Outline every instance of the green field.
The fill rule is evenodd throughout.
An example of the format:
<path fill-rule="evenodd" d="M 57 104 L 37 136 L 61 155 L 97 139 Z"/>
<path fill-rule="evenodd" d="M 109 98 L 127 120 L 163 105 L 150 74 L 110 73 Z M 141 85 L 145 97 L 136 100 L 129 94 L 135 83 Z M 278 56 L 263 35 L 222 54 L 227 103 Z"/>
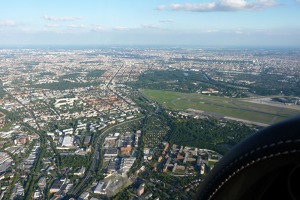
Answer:
<path fill-rule="evenodd" d="M 300 113 L 300 111 L 286 108 L 282 108 L 269 105 L 265 105 L 247 102 L 243 101 L 240 99 L 229 98 L 204 95 L 192 93 L 183 93 L 167 91 L 155 90 L 150 90 L 146 89 L 141 91 L 145 95 L 149 98 L 156 101 L 165 107 L 169 109 L 176 110 L 185 110 L 189 108 L 199 110 L 216 113 L 225 116 L 233 117 L 241 119 L 248 120 L 261 123 L 272 124 L 283 120 L 296 115 Z"/>

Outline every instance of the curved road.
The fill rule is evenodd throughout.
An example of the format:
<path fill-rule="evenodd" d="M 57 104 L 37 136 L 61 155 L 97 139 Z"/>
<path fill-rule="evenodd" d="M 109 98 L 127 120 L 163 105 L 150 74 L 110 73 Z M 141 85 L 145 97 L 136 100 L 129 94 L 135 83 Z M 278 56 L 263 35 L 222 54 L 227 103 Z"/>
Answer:
<path fill-rule="evenodd" d="M 95 149 L 91 164 L 89 170 L 86 174 L 85 178 L 79 183 L 79 185 L 76 190 L 73 191 L 72 195 L 77 196 L 82 192 L 83 188 L 87 185 L 87 181 L 91 178 L 92 174 L 95 170 L 96 165 L 100 157 L 100 153 L 99 152 L 100 148 L 99 148 L 101 144 L 100 143 L 101 139 L 106 138 L 110 130 L 118 126 L 135 121 L 139 120 L 145 117 L 144 115 L 143 117 L 141 117 L 127 121 L 114 125 L 108 128 L 99 136 L 97 141 L 94 147 L 95 147 Z"/>

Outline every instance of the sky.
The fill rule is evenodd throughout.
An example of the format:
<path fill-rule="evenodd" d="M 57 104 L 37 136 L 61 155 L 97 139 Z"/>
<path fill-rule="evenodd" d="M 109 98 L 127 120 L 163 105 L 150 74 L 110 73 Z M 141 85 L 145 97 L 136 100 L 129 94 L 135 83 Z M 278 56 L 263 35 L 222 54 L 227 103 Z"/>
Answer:
<path fill-rule="evenodd" d="M 300 47 L 300 0 L 10 0 L 8 1 L 0 1 L 0 46 L 37 45 L 169 45 L 173 46 L 180 45 L 217 46 L 287 46 Z"/>

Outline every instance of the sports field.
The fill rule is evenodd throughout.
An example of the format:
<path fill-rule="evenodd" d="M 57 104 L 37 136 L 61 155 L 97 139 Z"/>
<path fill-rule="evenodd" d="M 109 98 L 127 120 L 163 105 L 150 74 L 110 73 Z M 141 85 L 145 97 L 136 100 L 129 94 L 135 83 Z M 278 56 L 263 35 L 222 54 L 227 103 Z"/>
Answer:
<path fill-rule="evenodd" d="M 165 107 L 169 109 L 176 110 L 180 110 L 193 109 L 216 113 L 221 115 L 226 116 L 268 124 L 272 124 L 283 120 L 296 115 L 300 115 L 300 111 L 288 108 L 280 107 L 276 107 L 271 105 L 267 105 L 259 104 L 243 101 L 240 99 L 220 97 L 211 96 L 192 93 L 183 93 L 167 91 L 155 90 L 150 90 L 146 89 L 140 91 L 149 98 L 156 101 Z"/>

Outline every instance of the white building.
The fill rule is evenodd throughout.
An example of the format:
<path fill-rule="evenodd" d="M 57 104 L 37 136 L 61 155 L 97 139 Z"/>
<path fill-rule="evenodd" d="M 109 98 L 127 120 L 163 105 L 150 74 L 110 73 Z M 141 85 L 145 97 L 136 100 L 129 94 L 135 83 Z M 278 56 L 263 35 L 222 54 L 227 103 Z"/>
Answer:
<path fill-rule="evenodd" d="M 62 144 L 62 146 L 66 147 L 70 147 L 73 146 L 73 142 L 74 138 L 71 136 L 64 136 Z"/>
<path fill-rule="evenodd" d="M 85 167 L 81 167 L 78 171 L 74 173 L 74 175 L 79 176 L 80 176 L 84 175 L 86 168 Z"/>
<path fill-rule="evenodd" d="M 104 182 L 99 181 L 99 182 L 96 187 L 94 191 L 95 194 L 101 194 L 101 191 L 104 185 Z"/>

